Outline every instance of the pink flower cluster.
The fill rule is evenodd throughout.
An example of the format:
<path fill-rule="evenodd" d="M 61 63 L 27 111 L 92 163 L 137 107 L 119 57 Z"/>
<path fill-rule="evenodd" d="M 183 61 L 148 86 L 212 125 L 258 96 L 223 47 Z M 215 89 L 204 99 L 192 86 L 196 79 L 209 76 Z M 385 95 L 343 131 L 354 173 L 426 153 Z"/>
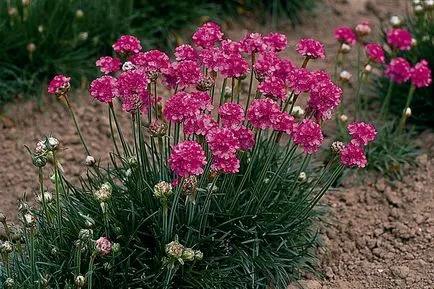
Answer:
<path fill-rule="evenodd" d="M 332 112 L 339 104 L 342 98 L 343 92 L 341 88 L 332 82 L 328 76 L 323 73 L 319 73 L 320 77 L 317 77 L 317 81 L 310 92 L 310 97 L 308 103 L 308 109 L 313 112 L 318 120 L 326 120 L 331 118 Z"/>
<path fill-rule="evenodd" d="M 48 86 L 48 93 L 53 94 L 60 95 L 67 92 L 69 90 L 71 78 L 63 75 L 56 75 L 50 82 Z"/>
<path fill-rule="evenodd" d="M 392 29 L 387 32 L 387 40 L 388 44 L 397 49 L 405 51 L 411 49 L 412 41 L 412 37 L 410 33 L 406 30 L 401 28 L 396 28 L 398 29 Z"/>
<path fill-rule="evenodd" d="M 147 88 L 147 87 L 150 82 L 144 72 L 139 70 L 131 70 L 123 72 L 119 75 L 117 82 L 117 91 L 122 102 L 122 109 L 127 112 L 130 112 L 138 108 L 142 108 L 145 112 L 150 106 L 151 102 Z"/>
<path fill-rule="evenodd" d="M 118 71 L 120 68 L 122 64 L 120 59 L 119 58 L 115 58 L 108 56 L 103 56 L 96 61 L 96 66 L 100 67 L 100 71 L 106 74 L 112 73 Z"/>
<path fill-rule="evenodd" d="M 247 116 L 249 121 L 253 127 L 261 129 L 271 128 L 273 123 L 272 118 L 277 114 L 281 112 L 279 104 L 271 99 L 267 98 L 265 99 L 256 99 L 252 102 L 247 111 Z"/>
<path fill-rule="evenodd" d="M 146 72 L 159 72 L 167 70 L 170 64 L 170 59 L 165 53 L 158 50 L 151 50 L 144 52 L 139 52 L 132 55 L 129 59 L 135 66 L 141 69 Z"/>
<path fill-rule="evenodd" d="M 388 65 L 385 71 L 385 75 L 391 79 L 393 81 L 397 83 L 403 83 L 407 81 L 410 77 L 411 70 L 411 66 L 409 62 L 405 59 L 401 57 L 397 57 L 397 58 L 392 59 L 390 63 Z"/>
<path fill-rule="evenodd" d="M 188 93 L 183 91 L 177 93 L 167 100 L 163 110 L 163 114 L 167 121 L 172 121 L 177 122 L 186 120 L 188 118 L 198 114 L 202 111 L 208 111 L 212 110 L 211 97 L 205 92 L 196 92 Z"/>
<path fill-rule="evenodd" d="M 322 143 L 324 138 L 322 133 L 321 128 L 318 123 L 308 119 L 304 119 L 301 123 L 297 124 L 294 129 L 294 131 L 292 135 L 294 143 L 301 146 L 306 154 L 310 154 L 314 153 L 318 150 Z"/>
<path fill-rule="evenodd" d="M 348 129 L 349 133 L 352 137 L 352 140 L 341 150 L 340 154 L 341 164 L 345 166 L 352 167 L 357 167 L 362 168 L 366 166 L 367 162 L 364 146 L 376 139 L 376 132 L 375 128 L 372 124 L 368 124 L 363 122 L 353 122 L 348 125 Z"/>
<path fill-rule="evenodd" d="M 278 52 L 284 50 L 286 47 L 288 42 L 287 38 L 284 34 L 272 32 L 263 37 L 264 42 L 270 50 Z"/>
<path fill-rule="evenodd" d="M 108 238 L 102 236 L 98 240 L 97 239 L 95 244 L 98 251 L 101 255 L 109 255 L 112 249 L 112 245 Z"/>
<path fill-rule="evenodd" d="M 243 107 L 239 104 L 235 103 L 224 103 L 223 105 L 219 107 L 218 112 L 221 117 L 221 122 L 223 126 L 232 128 L 240 126 L 241 124 L 244 120 L 244 111 Z"/>
<path fill-rule="evenodd" d="M 378 63 L 384 63 L 385 61 L 384 51 L 380 44 L 376 43 L 373 43 L 365 45 L 365 51 L 368 58 L 372 61 Z"/>
<path fill-rule="evenodd" d="M 411 70 L 410 76 L 412 84 L 416 87 L 428 87 L 432 82 L 431 71 L 426 60 L 421 60 L 420 62 L 416 63 L 412 69 Z"/>
<path fill-rule="evenodd" d="M 90 85 L 89 91 L 91 96 L 92 96 L 100 102 L 109 103 L 116 97 L 118 93 L 117 90 L 117 79 L 111 76 L 109 76 L 105 75 L 92 81 Z"/>
<path fill-rule="evenodd" d="M 181 177 L 188 177 L 192 175 L 196 176 L 202 174 L 204 170 L 203 169 L 206 163 L 205 153 L 201 145 L 194 141 L 183 141 L 176 145 L 172 150 L 171 155 L 169 159 L 169 165 L 172 171 L 177 175 Z"/>
<path fill-rule="evenodd" d="M 117 39 L 117 41 L 112 46 L 115 52 L 119 54 L 119 55 L 126 56 L 140 52 L 142 49 L 142 47 L 139 40 L 135 37 L 130 35 L 124 35 Z"/>
<path fill-rule="evenodd" d="M 183 44 L 175 48 L 175 52 L 174 54 L 176 58 L 177 61 L 187 60 L 196 61 L 198 60 L 198 53 L 191 45 L 187 44 Z"/>
<path fill-rule="evenodd" d="M 286 80 L 289 86 L 294 93 L 296 95 L 297 95 L 303 92 L 307 92 L 310 91 L 315 82 L 315 77 L 305 68 L 293 68 L 288 74 Z"/>
<path fill-rule="evenodd" d="M 319 58 L 324 59 L 325 57 L 325 49 L 323 44 L 313 39 L 301 39 L 298 43 L 296 49 L 298 53 L 306 57 L 312 58 L 314 59 Z"/>
<path fill-rule="evenodd" d="M 263 80 L 265 81 L 260 82 L 258 86 L 258 90 L 264 95 L 270 97 L 283 100 L 286 100 L 287 96 L 287 90 L 285 82 L 281 79 L 276 77 L 271 76 L 273 77 L 267 77 Z"/>
<path fill-rule="evenodd" d="M 357 39 L 355 34 L 353 30 L 351 28 L 347 27 L 340 27 L 335 30 L 335 40 L 336 38 L 339 42 L 347 44 L 351 46 L 355 44 Z"/>
<path fill-rule="evenodd" d="M 209 22 L 204 24 L 193 34 L 192 39 L 195 45 L 199 47 L 205 48 L 209 48 L 215 45 L 215 43 L 222 40 L 223 34 L 219 25 L 215 23 L 211 22 Z"/>

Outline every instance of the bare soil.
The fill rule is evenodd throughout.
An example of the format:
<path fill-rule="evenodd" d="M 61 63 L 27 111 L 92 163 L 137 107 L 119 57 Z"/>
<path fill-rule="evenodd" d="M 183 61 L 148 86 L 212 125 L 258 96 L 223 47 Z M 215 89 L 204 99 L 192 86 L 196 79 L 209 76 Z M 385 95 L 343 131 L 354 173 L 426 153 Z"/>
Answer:
<path fill-rule="evenodd" d="M 407 168 L 405 177 L 399 181 L 391 181 L 381 176 L 369 177 L 363 180 L 362 185 L 355 185 L 348 181 L 343 188 L 328 193 L 324 200 L 332 209 L 329 228 L 324 234 L 326 249 L 320 253 L 320 268 L 324 274 L 323 278 L 308 275 L 297 284 L 290 284 L 291 289 L 300 285 L 307 289 L 317 289 L 338 288 L 342 289 L 381 288 L 434 288 L 434 182 L 433 153 L 434 137 L 430 131 L 418 139 L 426 151 L 417 159 L 418 167 Z M 65 107 L 50 96 L 46 96 L 46 104 L 42 114 L 34 102 L 24 101 L 8 105 L 5 114 L 14 122 L 0 128 L 0 207 L 9 219 L 15 220 L 17 201 L 25 192 L 31 196 L 38 190 L 37 171 L 23 145 L 34 146 L 39 139 L 51 134 L 59 138 L 62 148 L 62 164 L 69 177 L 76 178 L 85 171 L 84 161 L 86 156 Z M 379 22 L 377 16 L 387 20 L 392 14 L 401 15 L 405 13 L 406 0 L 325 0 L 319 6 L 315 14 L 307 14 L 303 17 L 305 25 L 293 28 L 286 24 L 278 29 L 287 33 L 290 43 L 288 55 L 295 61 L 300 60 L 294 49 L 297 40 L 304 37 L 318 38 L 325 43 L 329 59 L 309 63 L 311 68 L 333 70 L 333 57 L 338 46 L 333 38 L 333 28 L 342 25 L 353 26 L 363 19 L 369 19 L 378 36 Z M 90 99 L 85 92 L 77 92 L 71 98 L 85 137 L 93 155 L 104 162 L 112 148 L 106 107 Z M 249 29 L 238 30 L 238 24 L 229 25 L 229 37 L 238 38 L 248 30 L 266 32 L 270 30 L 253 22 L 243 26 Z M 354 63 L 345 68 L 354 72 Z M 126 116 L 122 120 L 128 129 Z M 354 60 L 355 53 L 349 56 Z"/>

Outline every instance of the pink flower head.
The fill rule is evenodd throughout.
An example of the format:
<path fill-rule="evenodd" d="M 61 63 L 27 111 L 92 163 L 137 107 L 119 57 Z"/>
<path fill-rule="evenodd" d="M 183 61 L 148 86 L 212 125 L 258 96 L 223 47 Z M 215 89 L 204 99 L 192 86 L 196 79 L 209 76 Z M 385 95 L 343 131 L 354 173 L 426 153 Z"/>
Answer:
<path fill-rule="evenodd" d="M 315 83 L 318 83 L 326 81 L 330 82 L 332 81 L 330 76 L 326 71 L 322 70 L 319 70 L 311 72 L 313 78 Z"/>
<path fill-rule="evenodd" d="M 368 35 L 371 33 L 371 28 L 368 21 L 366 20 L 364 21 L 363 21 L 357 25 L 356 24 L 355 30 L 358 36 L 359 35 L 361 37 Z"/>
<path fill-rule="evenodd" d="M 412 42 L 412 37 L 410 33 L 406 30 L 401 28 L 396 28 L 398 29 L 392 29 L 387 32 L 387 43 L 393 47 L 403 51 L 412 49 L 411 48 Z"/>
<path fill-rule="evenodd" d="M 206 140 L 213 156 L 217 156 L 220 158 L 227 159 L 234 155 L 239 148 L 240 150 L 240 142 L 231 129 L 227 128 L 222 128 L 216 127 L 208 132 L 206 136 Z"/>
<path fill-rule="evenodd" d="M 145 73 L 141 71 L 137 70 L 131 70 L 121 73 L 117 82 L 117 89 L 120 98 L 122 102 L 122 109 L 125 111 L 130 112 L 144 105 L 150 105 L 149 100 L 149 94 L 147 88 L 149 81 Z M 142 102 L 145 101 L 145 103 Z"/>
<path fill-rule="evenodd" d="M 397 83 L 403 83 L 407 81 L 410 77 L 411 71 L 411 66 L 409 62 L 405 59 L 401 57 L 396 57 L 398 58 L 393 58 L 389 64 L 388 65 L 385 71 L 385 75 L 388 77 L 393 81 Z"/>
<path fill-rule="evenodd" d="M 181 89 L 188 87 L 190 85 L 196 85 L 197 81 L 201 78 L 201 73 L 199 64 L 197 62 L 189 60 L 184 60 L 186 61 L 176 62 L 172 64 L 175 71 L 176 79 L 177 79 L 177 83 Z"/>
<path fill-rule="evenodd" d="M 286 80 L 289 74 L 292 70 L 296 68 L 296 67 L 290 60 L 286 59 L 281 59 L 273 66 L 273 70 L 270 71 L 270 76 L 278 77 L 279 78 L 283 80 Z"/>
<path fill-rule="evenodd" d="M 183 44 L 175 48 L 175 54 L 174 52 L 177 61 L 188 60 L 197 61 L 198 59 L 198 53 L 191 45 L 187 44 Z"/>
<path fill-rule="evenodd" d="M 174 122 L 182 121 L 195 115 L 200 113 L 201 109 L 204 110 L 208 110 L 212 109 L 210 96 L 206 93 L 200 92 L 192 92 L 191 94 L 184 92 L 179 92 L 170 98 L 169 98 L 166 103 L 163 110 L 163 114 L 167 121 L 176 121 Z"/>
<path fill-rule="evenodd" d="M 286 80 L 290 89 L 294 91 L 294 94 L 298 95 L 299 94 L 303 92 L 307 92 L 310 91 L 312 87 L 315 82 L 315 80 L 312 74 L 305 68 L 295 68 L 291 71 L 290 71 Z"/>
<path fill-rule="evenodd" d="M 281 131 L 291 135 L 294 130 L 296 123 L 294 117 L 289 114 L 286 112 L 282 112 L 274 115 L 272 119 L 272 125 L 273 129 L 277 131 Z"/>
<path fill-rule="evenodd" d="M 106 74 L 107 74 L 118 71 L 119 70 L 121 66 L 121 62 L 119 58 L 115 58 L 108 56 L 102 56 L 104 57 L 100 57 L 96 62 L 96 66 L 100 67 L 100 71 Z"/>
<path fill-rule="evenodd" d="M 305 153 L 310 154 L 315 153 L 319 148 L 322 143 L 324 138 L 322 133 L 321 128 L 318 123 L 308 119 L 304 119 L 303 121 L 295 126 L 292 136 L 295 144 L 302 146 Z"/>
<path fill-rule="evenodd" d="M 313 39 L 301 39 L 298 43 L 296 49 L 297 52 L 302 55 L 313 59 L 319 58 L 324 59 L 325 57 L 325 49 L 323 44 Z"/>
<path fill-rule="evenodd" d="M 431 71 L 426 60 L 421 60 L 420 62 L 416 63 L 412 69 L 411 70 L 411 80 L 412 84 L 416 87 L 427 87 L 431 84 L 432 80 L 431 75 Z"/>
<path fill-rule="evenodd" d="M 385 58 L 383 49 L 380 44 L 376 43 L 370 43 L 372 44 L 367 44 L 365 47 L 365 51 L 367 56 L 371 61 L 379 63 L 383 63 L 385 62 Z"/>
<path fill-rule="evenodd" d="M 169 158 L 169 165 L 172 171 L 177 175 L 181 177 L 188 177 L 192 175 L 199 175 L 203 173 L 203 168 L 206 164 L 206 160 L 205 153 L 201 145 L 194 141 L 183 141 L 178 144 L 172 149 L 171 154 Z"/>
<path fill-rule="evenodd" d="M 57 95 L 58 96 L 64 94 L 69 91 L 71 77 L 67 77 L 63 75 L 56 75 L 50 82 L 48 86 L 48 93 Z"/>
<path fill-rule="evenodd" d="M 238 78 L 248 73 L 249 69 L 249 65 L 247 61 L 242 57 L 240 53 L 232 53 L 228 54 L 224 54 L 223 57 L 222 62 L 220 67 L 221 75 L 226 78 L 234 78 L 232 77 Z"/>
<path fill-rule="evenodd" d="M 188 135 L 196 134 L 197 135 L 205 135 L 209 132 L 208 131 L 218 126 L 217 122 L 216 122 L 210 114 L 205 114 L 199 113 L 201 114 L 195 114 L 192 116 L 186 118 L 183 124 L 184 133 Z"/>
<path fill-rule="evenodd" d="M 317 119 L 326 120 L 331 118 L 331 114 L 332 110 L 338 106 L 341 100 L 343 92 L 341 88 L 329 80 L 325 80 L 316 83 L 310 92 L 310 97 L 308 103 L 309 110 L 313 111 L 315 114 Z"/>
<path fill-rule="evenodd" d="M 286 49 L 287 43 L 288 43 L 287 38 L 284 34 L 274 32 L 270 32 L 270 33 L 264 36 L 263 40 L 269 50 L 278 52 L 283 50 Z"/>
<path fill-rule="evenodd" d="M 162 72 L 162 82 L 165 86 L 168 89 L 172 89 L 176 88 L 177 82 L 176 72 L 174 68 L 174 63 L 171 63 L 168 68 Z"/>
<path fill-rule="evenodd" d="M 160 72 L 168 68 L 170 64 L 170 59 L 165 53 L 158 50 L 151 50 L 144 52 L 140 52 L 131 56 L 129 60 L 135 65 L 140 68 L 147 72 Z"/>
<path fill-rule="evenodd" d="M 222 158 L 218 156 L 214 156 L 213 159 L 213 163 L 211 166 L 211 170 L 214 171 L 218 171 L 222 172 L 226 174 L 233 173 L 237 173 L 239 170 L 240 166 L 240 162 L 236 155 L 234 154 L 232 155 L 231 155 L 227 158 Z"/>
<path fill-rule="evenodd" d="M 352 137 L 355 142 L 361 145 L 366 145 L 371 141 L 375 140 L 376 136 L 376 132 L 375 128 L 372 124 L 368 124 L 363 122 L 353 122 L 348 125 L 348 129 L 349 133 Z"/>
<path fill-rule="evenodd" d="M 260 54 L 255 64 L 254 63 L 254 68 L 256 73 L 259 78 L 263 78 L 268 75 L 270 76 L 277 72 L 277 69 L 278 71 L 281 60 L 278 55 L 274 52 L 265 51 L 265 52 L 260 53 Z"/>
<path fill-rule="evenodd" d="M 341 151 L 340 156 L 341 164 L 345 166 L 352 167 L 356 167 L 363 168 L 367 165 L 367 161 L 364 148 L 357 144 L 353 143 L 350 143 Z"/>
<path fill-rule="evenodd" d="M 230 39 L 226 39 L 221 41 L 221 48 L 223 52 L 228 53 L 237 53 L 241 52 L 241 43 Z"/>
<path fill-rule="evenodd" d="M 111 243 L 108 238 L 104 237 L 100 237 L 97 241 L 96 239 L 96 247 L 98 251 L 101 255 L 108 255 L 111 251 L 112 247 Z"/>
<path fill-rule="evenodd" d="M 230 127 L 230 128 L 239 126 L 244 120 L 244 111 L 243 107 L 239 104 L 235 103 L 225 103 L 219 107 L 218 112 L 221 118 L 221 122 L 224 127 Z"/>
<path fill-rule="evenodd" d="M 275 114 L 280 113 L 280 107 L 278 103 L 271 99 L 268 98 L 264 99 L 256 99 L 252 102 L 247 111 L 247 116 L 249 121 L 253 127 L 262 129 L 271 128 L 272 126 L 272 120 Z"/>
<path fill-rule="evenodd" d="M 96 79 L 91 82 L 89 90 L 90 94 L 96 99 L 101 102 L 107 103 L 111 103 L 112 99 L 118 95 L 117 88 L 117 81 L 115 77 L 109 76 L 106 75 Z"/>
<path fill-rule="evenodd" d="M 208 70 L 216 72 L 221 70 L 221 63 L 222 65 L 224 55 L 222 50 L 220 48 L 216 47 L 210 47 L 212 48 L 204 49 L 199 53 L 199 57 L 201 61 Z"/>
<path fill-rule="evenodd" d="M 195 45 L 199 47 L 205 48 L 209 48 L 215 45 L 215 43 L 222 40 L 223 34 L 221 31 L 221 27 L 217 24 L 212 22 L 208 22 L 199 27 L 195 33 L 193 34 L 192 39 Z"/>
<path fill-rule="evenodd" d="M 264 42 L 261 34 L 259 33 L 251 33 L 247 35 L 240 41 L 241 45 L 241 51 L 249 55 L 254 54 L 252 53 L 262 52 L 266 50 L 267 46 Z"/>
<path fill-rule="evenodd" d="M 285 83 L 282 79 L 276 77 L 272 77 L 266 76 L 268 77 L 265 77 L 264 81 L 260 82 L 258 86 L 258 90 L 265 96 L 283 100 L 285 100 L 287 96 L 287 89 Z"/>
<path fill-rule="evenodd" d="M 131 55 L 137 53 L 141 51 L 142 47 L 139 40 L 135 37 L 130 35 L 124 35 L 120 37 L 119 37 L 116 42 L 112 46 L 115 52 L 121 55 Z"/>
<path fill-rule="evenodd" d="M 354 45 L 356 42 L 356 36 L 354 32 L 351 28 L 347 27 L 340 27 L 335 30 L 335 39 L 342 43 L 344 43 L 350 45 Z"/>
<path fill-rule="evenodd" d="M 250 149 L 254 147 L 255 141 L 253 132 L 248 128 L 244 126 L 239 126 L 237 127 L 232 129 L 233 132 L 235 136 L 239 141 L 241 150 L 245 151 Z"/>

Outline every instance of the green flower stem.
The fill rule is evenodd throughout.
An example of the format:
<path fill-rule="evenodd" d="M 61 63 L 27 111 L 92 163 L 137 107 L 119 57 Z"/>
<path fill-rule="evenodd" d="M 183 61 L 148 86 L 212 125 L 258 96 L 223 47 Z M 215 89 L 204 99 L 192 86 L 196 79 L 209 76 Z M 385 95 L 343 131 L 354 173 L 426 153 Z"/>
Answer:
<path fill-rule="evenodd" d="M 88 277 L 87 275 L 88 283 L 88 289 L 92 289 L 93 287 L 93 277 L 94 265 L 94 261 L 96 257 L 96 255 L 97 254 L 93 253 L 90 258 L 88 268 Z"/>
<path fill-rule="evenodd" d="M 44 223 L 46 219 L 49 223 L 50 221 L 50 217 L 48 214 L 47 208 L 47 204 L 45 198 L 44 191 L 44 186 L 43 171 L 42 167 L 39 167 L 38 170 L 38 174 L 40 189 L 40 194 L 42 199 L 42 203 L 43 211 L 45 218 L 41 218 Z"/>
<path fill-rule="evenodd" d="M 109 105 L 109 119 L 110 133 L 114 146 L 116 153 L 119 157 L 121 156 L 120 153 L 115 137 L 113 126 L 113 117 L 112 115 L 111 108 Z"/>
<path fill-rule="evenodd" d="M 67 95 L 65 93 L 64 98 L 68 108 L 75 127 L 78 134 L 81 142 L 87 154 L 87 155 L 91 156 L 90 150 L 88 148 L 86 144 L 84 139 L 77 121 L 76 118 L 75 114 L 72 108 L 71 104 Z"/>
<path fill-rule="evenodd" d="M 153 90 L 155 105 L 154 103 L 155 113 L 155 119 L 158 119 L 159 118 L 158 111 L 158 103 L 157 99 L 158 101 L 157 92 L 157 81 L 154 81 L 153 84 L 154 84 L 153 86 L 154 90 Z"/>
<path fill-rule="evenodd" d="M 361 79 L 362 73 L 360 69 L 361 55 L 361 47 L 360 49 L 361 44 L 359 42 L 357 45 L 357 79 L 356 98 L 356 106 L 354 118 L 356 121 L 358 117 L 361 110 L 361 100 L 360 96 L 361 84 Z"/>
<path fill-rule="evenodd" d="M 36 268 L 35 249 L 35 229 L 32 225 L 32 227 L 30 227 L 30 256 L 31 276 L 32 286 L 35 286 L 36 278 Z"/>
<path fill-rule="evenodd" d="M 76 263 L 76 274 L 77 276 L 80 275 L 81 271 L 81 253 L 82 245 L 80 240 L 80 243 L 76 248 L 75 265 Z"/>
<path fill-rule="evenodd" d="M 56 220 L 60 238 L 59 240 L 62 240 L 62 234 L 63 236 L 62 229 L 62 216 L 60 204 L 60 180 L 59 170 L 58 168 L 56 156 L 54 152 L 53 153 L 53 160 L 54 166 L 53 164 L 54 169 L 55 183 L 55 187 L 56 207 Z"/>
<path fill-rule="evenodd" d="M 246 115 L 247 114 L 247 110 L 249 106 L 251 97 L 252 88 L 253 84 L 254 71 L 254 67 L 255 57 L 253 52 L 252 54 L 251 67 L 250 71 L 251 69 L 250 75 L 249 86 L 247 98 L 245 110 Z"/>
<path fill-rule="evenodd" d="M 162 210 L 163 228 L 163 234 L 164 238 L 163 239 L 165 243 L 171 242 L 168 234 L 168 202 L 167 200 L 163 200 L 162 203 Z"/>
<path fill-rule="evenodd" d="M 224 103 L 224 99 L 225 91 L 226 86 L 227 78 L 224 78 L 223 83 L 221 89 L 220 97 L 219 102 L 219 107 Z M 218 123 L 220 123 L 220 115 L 218 115 L 217 120 Z"/>
<path fill-rule="evenodd" d="M 241 85 L 242 81 L 239 77 L 237 80 L 236 90 L 237 98 L 237 102 L 238 104 L 240 103 L 240 99 Z"/>
<path fill-rule="evenodd" d="M 199 214 L 200 217 L 199 230 L 198 229 L 199 237 L 197 238 L 200 238 L 202 233 L 202 228 L 206 228 L 206 225 L 209 214 L 209 210 L 211 202 L 211 198 L 213 194 L 213 190 L 218 179 L 219 179 L 220 175 L 218 175 L 213 181 L 209 190 L 203 206 Z"/>
<path fill-rule="evenodd" d="M 342 45 L 341 43 L 338 47 L 338 49 L 335 60 L 334 67 L 334 73 L 333 78 L 334 82 L 337 82 L 338 76 L 338 71 L 340 59 L 342 54 L 341 49 Z"/>
<path fill-rule="evenodd" d="M 124 152 L 126 154 L 127 158 L 130 154 L 127 146 L 122 132 L 121 127 L 119 123 L 115 112 L 114 107 L 112 102 L 110 102 L 109 105 L 110 110 L 112 115 L 115 122 L 116 127 Z"/>
<path fill-rule="evenodd" d="M 233 76 L 231 84 L 231 102 L 235 101 L 234 100 L 235 88 L 235 79 Z"/>
<path fill-rule="evenodd" d="M 308 63 L 311 58 L 310 56 L 306 56 L 302 64 L 301 68 L 306 68 Z"/>
<path fill-rule="evenodd" d="M 389 82 L 388 90 L 383 103 L 380 113 L 380 119 L 382 120 L 386 120 L 388 116 L 389 104 L 390 106 L 392 92 L 393 90 L 394 82 L 392 81 Z"/>
<path fill-rule="evenodd" d="M 167 234 L 169 238 L 172 238 L 174 225 L 175 216 L 177 211 L 176 209 L 178 205 L 180 197 L 181 197 L 182 189 L 184 182 L 184 178 L 182 178 L 175 193 L 171 208 L 170 212 L 169 221 L 168 225 Z"/>
<path fill-rule="evenodd" d="M 165 154 L 164 148 L 163 141 L 162 137 L 158 137 L 157 142 L 158 142 L 159 154 L 159 165 L 160 179 L 161 181 L 166 174 L 166 171 L 164 167 L 164 164 L 163 157 Z"/>
<path fill-rule="evenodd" d="M 410 105 L 412 101 L 413 96 L 416 89 L 417 88 L 413 85 L 411 85 L 407 96 L 406 102 L 401 118 L 399 126 L 397 133 L 397 136 L 400 136 L 405 127 L 406 119 L 407 121 L 407 116 L 405 115 L 405 111 Z"/>

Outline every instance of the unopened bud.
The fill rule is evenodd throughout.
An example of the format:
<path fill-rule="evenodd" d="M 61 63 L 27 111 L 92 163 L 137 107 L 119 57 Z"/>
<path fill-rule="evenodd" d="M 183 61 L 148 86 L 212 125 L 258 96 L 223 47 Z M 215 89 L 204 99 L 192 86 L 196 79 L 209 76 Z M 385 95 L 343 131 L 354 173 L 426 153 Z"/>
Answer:
<path fill-rule="evenodd" d="M 184 250 L 184 246 L 179 243 L 179 242 L 175 240 L 166 245 L 165 251 L 168 256 L 177 259 L 181 258 Z"/>
<path fill-rule="evenodd" d="M 332 153 L 337 154 L 338 154 L 345 148 L 345 144 L 344 143 L 339 141 L 336 141 L 332 143 L 331 148 Z"/>
<path fill-rule="evenodd" d="M 194 256 L 195 260 L 199 260 L 199 261 L 203 259 L 203 253 L 199 250 L 195 250 L 194 252 Z"/>
<path fill-rule="evenodd" d="M 136 67 L 132 62 L 128 61 L 126 61 L 122 66 L 122 70 L 125 71 L 127 71 L 135 69 Z"/>
<path fill-rule="evenodd" d="M 412 38 L 411 43 L 412 47 L 416 47 L 417 45 L 417 40 L 414 38 Z"/>
<path fill-rule="evenodd" d="M 75 17 L 79 19 L 84 17 L 84 13 L 83 10 L 79 9 L 77 11 L 76 9 Z"/>
<path fill-rule="evenodd" d="M 0 244 L 0 252 L 3 254 L 8 254 L 12 252 L 13 250 L 12 244 L 8 241 L 6 241 Z"/>
<path fill-rule="evenodd" d="M 432 10 L 434 7 L 434 0 L 425 0 L 423 4 L 424 4 L 425 9 L 430 10 Z"/>
<path fill-rule="evenodd" d="M 80 32 L 78 36 L 78 37 L 81 41 L 85 41 L 87 40 L 89 35 L 88 32 Z"/>
<path fill-rule="evenodd" d="M 13 279 L 9 277 L 10 278 L 7 278 L 4 282 L 5 288 L 11 288 L 15 287 L 15 283 L 14 279 Z"/>
<path fill-rule="evenodd" d="M 343 43 L 340 48 L 340 52 L 344 53 L 345 54 L 350 52 L 351 50 L 351 46 L 345 43 Z"/>
<path fill-rule="evenodd" d="M 85 241 L 86 241 L 92 238 L 93 236 L 93 230 L 91 229 L 81 229 L 78 236 L 80 240 Z"/>
<path fill-rule="evenodd" d="M 36 222 L 36 218 L 32 214 L 28 213 L 24 215 L 25 225 L 28 227 L 32 227 L 34 226 Z"/>
<path fill-rule="evenodd" d="M 344 70 L 340 73 L 340 80 L 343 82 L 348 82 L 350 79 L 352 75 L 348 71 Z"/>
<path fill-rule="evenodd" d="M 404 111 L 405 118 L 406 116 L 407 118 L 411 116 L 412 115 L 411 108 L 409 107 L 407 107 Z"/>
<path fill-rule="evenodd" d="M 372 66 L 368 64 L 366 65 L 365 65 L 364 69 L 365 73 L 371 73 L 372 71 Z"/>
<path fill-rule="evenodd" d="M 88 155 L 85 160 L 86 167 L 87 166 L 93 166 L 96 162 L 95 158 L 92 156 Z"/>
<path fill-rule="evenodd" d="M 85 284 L 86 280 L 84 276 L 80 275 L 78 275 L 75 279 L 75 285 L 79 288 L 83 288 L 83 287 Z"/>
<path fill-rule="evenodd" d="M 33 43 L 28 43 L 27 46 L 27 50 L 29 53 L 33 53 L 36 49 L 36 45 Z"/>
<path fill-rule="evenodd" d="M 8 12 L 9 16 L 13 17 L 14 16 L 18 15 L 18 11 L 16 7 L 10 7 L 9 9 L 8 7 Z"/>
<path fill-rule="evenodd" d="M 399 16 L 394 15 L 394 16 L 391 17 L 389 21 L 391 25 L 395 28 L 397 28 L 401 26 L 402 22 Z"/>
<path fill-rule="evenodd" d="M 121 248 L 120 244 L 118 243 L 113 243 L 112 248 L 113 253 L 117 253 L 120 252 Z"/>
<path fill-rule="evenodd" d="M 301 172 L 298 177 L 298 180 L 302 182 L 306 181 L 307 177 L 306 173 L 305 172 Z"/>
<path fill-rule="evenodd" d="M 348 118 L 345 114 L 344 114 L 340 116 L 340 120 L 343 122 L 347 122 Z"/>
<path fill-rule="evenodd" d="M 167 131 L 168 127 L 166 122 L 159 120 L 155 120 L 151 122 L 149 126 L 149 129 L 151 136 L 156 137 L 161 137 L 165 135 Z"/>
<path fill-rule="evenodd" d="M 190 248 L 185 248 L 185 249 L 182 253 L 182 259 L 186 261 L 193 261 L 195 256 L 194 250 Z"/>
<path fill-rule="evenodd" d="M 49 192 L 47 191 L 42 194 L 38 195 L 38 201 L 42 203 L 51 203 L 53 200 L 53 195 Z"/>
<path fill-rule="evenodd" d="M 371 33 L 371 29 L 368 22 L 366 21 L 361 22 L 363 23 L 358 24 L 355 28 L 356 33 L 361 37 L 363 37 L 369 35 Z"/>
<path fill-rule="evenodd" d="M 43 33 L 44 29 L 44 26 L 43 25 L 39 25 L 37 29 L 39 33 Z"/>
<path fill-rule="evenodd" d="M 163 181 L 158 183 L 154 186 L 154 196 L 159 199 L 167 199 L 171 197 L 173 193 L 172 186 L 170 183 Z"/>
<path fill-rule="evenodd" d="M 47 162 L 47 158 L 45 156 L 39 155 L 37 155 L 32 157 L 32 161 L 33 165 L 40 168 L 45 166 Z"/>
<path fill-rule="evenodd" d="M 29 6 L 31 4 L 31 0 L 22 0 L 22 5 L 25 6 Z"/>
<path fill-rule="evenodd" d="M 110 183 L 105 183 L 101 185 L 100 189 L 96 191 L 94 195 L 95 195 L 96 199 L 102 203 L 103 203 L 107 202 L 110 198 L 112 193 L 112 187 Z"/>
<path fill-rule="evenodd" d="M 211 89 L 215 83 L 213 78 L 209 77 L 203 77 L 197 82 L 196 89 L 200 91 L 207 91 Z"/>
<path fill-rule="evenodd" d="M 302 117 L 304 115 L 305 111 L 299 106 L 294 106 L 292 111 L 292 115 L 296 117 Z"/>
<path fill-rule="evenodd" d="M 132 167 L 136 167 L 138 164 L 138 160 L 136 156 L 130 156 L 128 159 L 128 164 Z"/>
<path fill-rule="evenodd" d="M 416 14 L 420 14 L 424 12 L 424 10 L 423 6 L 419 5 L 417 5 L 414 7 L 414 11 Z"/>

